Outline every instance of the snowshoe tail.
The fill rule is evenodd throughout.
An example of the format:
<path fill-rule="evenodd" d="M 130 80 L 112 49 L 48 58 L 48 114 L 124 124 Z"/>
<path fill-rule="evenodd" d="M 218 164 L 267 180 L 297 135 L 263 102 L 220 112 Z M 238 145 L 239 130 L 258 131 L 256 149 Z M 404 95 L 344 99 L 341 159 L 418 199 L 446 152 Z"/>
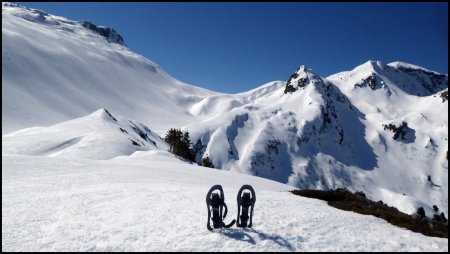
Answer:
<path fill-rule="evenodd" d="M 237 198 L 238 212 L 236 225 L 239 227 L 247 227 L 251 228 L 252 226 L 252 219 L 254 206 L 256 199 L 256 197 L 254 189 L 249 185 L 243 185 L 240 189 L 238 193 Z M 244 190 L 247 190 L 251 192 L 244 192 Z"/>
<path fill-rule="evenodd" d="M 235 221 L 234 219 L 230 224 L 226 225 L 223 221 L 227 215 L 228 209 L 224 201 L 224 193 L 221 185 L 214 185 L 208 192 L 206 197 L 206 201 L 208 212 L 208 219 L 207 226 L 208 230 L 218 229 L 223 227 L 228 228 L 234 225 Z M 211 220 L 213 224 L 213 227 L 211 227 Z"/>

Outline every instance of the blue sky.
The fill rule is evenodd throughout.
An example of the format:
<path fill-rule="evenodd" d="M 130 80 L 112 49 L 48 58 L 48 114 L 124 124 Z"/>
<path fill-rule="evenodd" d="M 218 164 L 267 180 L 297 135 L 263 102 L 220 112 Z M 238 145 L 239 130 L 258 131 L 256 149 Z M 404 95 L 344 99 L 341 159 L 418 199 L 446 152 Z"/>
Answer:
<path fill-rule="evenodd" d="M 297 67 L 304 64 L 324 77 L 342 71 L 349 70 L 369 60 L 379 60 L 383 62 L 402 61 L 414 64 L 443 73 L 448 73 L 448 3 L 201 3 L 36 3 L 22 3 L 20 4 L 74 20 L 89 20 L 96 24 L 115 28 L 122 36 L 130 49 L 154 61 L 174 77 L 187 83 L 220 92 L 233 93 L 247 91 L 272 80 L 287 80 Z"/>

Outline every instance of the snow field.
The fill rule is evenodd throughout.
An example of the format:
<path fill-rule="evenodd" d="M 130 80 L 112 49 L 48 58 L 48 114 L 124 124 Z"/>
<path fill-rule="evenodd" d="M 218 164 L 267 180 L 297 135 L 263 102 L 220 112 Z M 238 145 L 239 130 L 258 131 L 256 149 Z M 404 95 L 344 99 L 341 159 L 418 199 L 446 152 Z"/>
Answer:
<path fill-rule="evenodd" d="M 369 251 L 448 251 L 448 240 L 430 237 L 395 227 L 377 218 L 338 210 L 327 205 L 324 201 L 299 197 L 288 192 L 292 187 L 258 177 L 194 166 L 179 162 L 169 154 L 158 151 L 138 152 L 133 159 L 122 157 L 108 161 L 4 155 L 2 165 L 2 251 L 9 251 Z M 237 210 L 235 198 L 239 187 L 244 184 L 251 184 L 255 189 L 257 197 L 252 229 L 240 229 L 235 227 L 209 232 L 206 228 L 207 214 L 205 196 L 210 187 L 215 184 L 222 184 L 225 194 L 225 201 L 229 209 L 226 224 L 235 218 Z"/>

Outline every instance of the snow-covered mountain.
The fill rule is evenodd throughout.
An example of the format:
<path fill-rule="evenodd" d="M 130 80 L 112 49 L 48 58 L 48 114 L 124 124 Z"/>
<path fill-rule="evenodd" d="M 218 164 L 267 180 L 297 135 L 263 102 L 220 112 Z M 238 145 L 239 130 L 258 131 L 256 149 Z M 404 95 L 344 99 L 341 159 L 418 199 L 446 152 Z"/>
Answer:
<path fill-rule="evenodd" d="M 196 119 L 187 109 L 190 105 L 199 101 L 207 95 L 216 93 L 180 82 L 169 75 L 155 63 L 133 52 L 125 46 L 124 39 L 114 29 L 98 26 L 86 21 L 73 21 L 41 11 L 8 3 L 2 3 L 2 134 L 28 127 L 48 125 L 87 115 L 101 108 L 106 108 L 113 112 L 130 118 L 139 120 L 161 135 L 170 127 L 184 125 Z"/>
<path fill-rule="evenodd" d="M 412 213 L 422 205 L 430 215 L 434 204 L 448 216 L 448 75 L 438 73 L 410 64 L 399 62 L 385 64 L 378 61 L 369 61 L 349 71 L 338 73 L 325 78 L 303 65 L 284 81 L 274 81 L 240 94 L 223 94 L 186 84 L 172 77 L 150 60 L 132 52 L 126 45 L 126 40 L 114 29 L 95 25 L 87 21 L 73 21 L 41 11 L 3 2 L 2 11 L 2 154 L 20 154 L 53 157 L 74 157 L 96 159 L 109 159 L 119 156 L 134 155 L 134 151 L 155 150 L 167 150 L 167 145 L 159 138 L 170 128 L 182 128 L 189 131 L 198 162 L 207 155 L 218 168 L 267 178 L 299 188 L 328 189 L 342 187 L 365 192 L 369 198 L 383 201 L 407 213 Z"/>
<path fill-rule="evenodd" d="M 285 86 L 278 86 L 268 94 L 257 98 L 245 104 L 210 118 L 184 127 L 190 131 L 198 160 L 208 155 L 217 167 L 272 179 L 301 188 L 314 189 L 330 189 L 345 187 L 354 191 L 361 190 L 367 193 L 370 198 L 384 201 L 408 213 L 413 213 L 420 206 L 426 207 L 428 213 L 432 213 L 432 206 L 436 205 L 447 213 L 448 209 L 448 101 L 441 94 L 448 91 L 448 77 L 422 68 L 398 62 L 386 65 L 380 62 L 369 61 L 353 70 L 333 75 L 325 79 L 302 65 L 289 79 Z"/>

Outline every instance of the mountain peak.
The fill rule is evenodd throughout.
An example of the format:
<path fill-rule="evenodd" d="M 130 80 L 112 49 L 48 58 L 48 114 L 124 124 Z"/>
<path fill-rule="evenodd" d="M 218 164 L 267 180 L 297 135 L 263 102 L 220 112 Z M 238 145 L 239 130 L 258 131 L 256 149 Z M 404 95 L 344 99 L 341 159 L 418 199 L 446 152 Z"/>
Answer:
<path fill-rule="evenodd" d="M 307 67 L 305 66 L 307 65 L 301 65 L 300 68 L 299 66 L 295 72 L 296 74 L 300 75 L 317 76 L 318 76 L 313 70 Z"/>
<path fill-rule="evenodd" d="M 369 60 L 362 65 L 370 65 L 374 67 L 375 66 L 382 66 L 384 65 L 381 61 L 377 60 Z"/>
<path fill-rule="evenodd" d="M 305 65 L 301 65 L 291 76 L 286 84 L 286 87 L 284 93 L 292 93 L 296 91 L 297 89 L 302 88 L 309 84 L 310 83 L 318 83 L 322 82 L 322 78 L 311 69 L 308 69 Z"/>
<path fill-rule="evenodd" d="M 370 73 L 378 73 L 385 69 L 386 65 L 380 61 L 368 60 L 368 61 L 354 68 L 354 72 L 355 71 Z"/>
<path fill-rule="evenodd" d="M 102 119 L 110 119 L 116 121 L 118 120 L 106 109 L 105 108 L 101 108 L 92 113 L 93 114 L 88 115 L 88 117 Z"/>
<path fill-rule="evenodd" d="M 298 69 L 297 67 L 296 73 L 300 74 L 301 73 L 306 72 L 304 73 L 308 72 L 308 68 L 304 65 L 301 65 Z"/>

